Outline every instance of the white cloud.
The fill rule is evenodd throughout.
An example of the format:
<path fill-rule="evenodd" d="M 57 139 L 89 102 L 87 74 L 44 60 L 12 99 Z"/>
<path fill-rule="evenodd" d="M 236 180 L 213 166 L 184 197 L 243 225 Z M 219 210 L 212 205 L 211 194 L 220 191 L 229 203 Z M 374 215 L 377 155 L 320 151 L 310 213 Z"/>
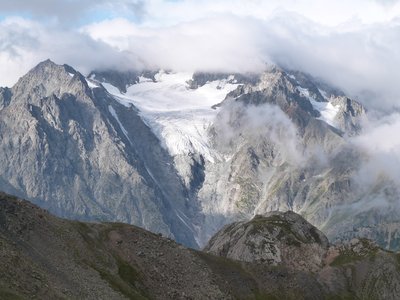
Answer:
<path fill-rule="evenodd" d="M 350 20 L 357 20 L 365 24 L 379 22 L 386 22 L 399 15 L 400 11 L 400 3 L 396 0 L 392 1 L 366 0 L 354 0 L 350 1 L 344 0 L 329 1 L 311 0 L 270 0 L 266 1 L 260 0 L 188 0 L 175 1 L 154 0 L 146 0 L 147 22 L 150 24 L 175 24 L 185 21 L 191 21 L 221 14 L 229 14 L 239 16 L 250 16 L 258 19 L 265 20 L 277 13 L 284 11 L 294 12 L 322 25 L 337 26 Z"/>
<path fill-rule="evenodd" d="M 84 73 L 97 69 L 115 68 L 120 69 L 160 68 L 184 71 L 216 71 L 235 72 L 258 71 L 264 68 L 264 62 L 274 62 L 286 67 L 301 70 L 320 77 L 344 90 L 348 95 L 355 96 L 371 110 L 376 109 L 391 111 L 393 106 L 400 107 L 400 2 L 396 0 L 338 0 L 334 1 L 304 0 L 185 0 L 176 1 L 156 0 L 139 1 L 121 0 L 80 1 L 78 6 L 75 1 L 32 0 L 28 1 L 0 1 L 0 11 L 4 13 L 30 15 L 31 19 L 8 17 L 0 23 L 0 86 L 11 86 L 31 68 L 41 61 L 49 58 L 60 64 L 67 63 Z M 351 141 L 357 146 L 362 148 L 369 156 L 368 163 L 363 164 L 359 178 L 368 187 L 383 174 L 392 178 L 400 185 L 400 144 L 396 138 L 400 128 L 400 114 L 391 114 L 365 125 L 365 134 Z M 250 122 L 251 130 L 260 128 L 265 131 L 286 134 L 285 139 L 295 149 L 296 135 L 294 130 L 281 130 L 292 127 L 276 111 L 268 109 L 266 113 L 273 121 L 274 128 L 267 128 L 265 123 Z M 247 119 L 257 115 L 255 110 Z M 297 158 L 295 152 L 286 154 Z M 87 20 L 100 20 L 95 23 Z"/>
<path fill-rule="evenodd" d="M 397 112 L 383 117 L 371 118 L 364 126 L 364 133 L 360 136 L 351 139 L 351 143 L 360 149 L 363 154 L 363 163 L 354 178 L 360 186 L 367 190 L 386 179 L 388 179 L 398 187 L 400 184 L 400 141 L 396 138 L 400 130 L 400 114 Z M 381 203 L 385 201 L 378 199 Z"/>
<path fill-rule="evenodd" d="M 400 113 L 396 113 L 398 112 L 376 119 L 369 118 L 363 126 L 365 133 L 352 139 L 352 142 L 359 146 L 363 148 L 363 150 L 371 154 L 376 154 L 387 155 L 394 154 L 400 157 L 400 140 L 392 137 L 398 136 L 397 135 L 400 131 Z M 400 168 L 398 170 L 400 173 Z"/>
<path fill-rule="evenodd" d="M 379 22 L 387 21 L 399 15 L 400 9 L 399 0 L 339 0 L 331 1 L 309 0 L 176 0 L 87 0 L 83 1 L 75 0 L 14 0 L 14 1 L 0 1 L 0 11 L 4 14 L 20 14 L 29 15 L 38 19 L 53 19 L 63 22 L 84 18 L 95 19 L 101 15 L 107 18 L 119 16 L 138 18 L 143 18 L 146 24 L 167 25 L 174 25 L 183 22 L 196 20 L 222 14 L 227 14 L 239 16 L 249 16 L 265 20 L 275 13 L 281 11 L 288 11 L 297 13 L 315 22 L 326 25 L 333 26 L 352 20 L 358 20 L 364 23 Z"/>
<path fill-rule="evenodd" d="M 144 27 L 122 19 L 109 20 L 87 26 L 82 30 L 95 39 L 100 40 L 117 48 L 135 53 L 144 67 L 156 67 L 185 70 L 226 71 L 258 71 L 263 68 L 265 62 L 274 62 L 286 67 L 302 70 L 322 78 L 343 89 L 352 96 L 356 96 L 370 107 L 387 108 L 397 104 L 400 97 L 400 86 L 396 83 L 400 75 L 400 41 L 397 37 L 400 33 L 400 22 L 394 21 L 372 25 L 360 25 L 346 30 L 319 25 L 297 14 L 282 12 L 270 19 L 263 20 L 247 17 L 222 16 L 198 20 L 167 27 Z"/>
<path fill-rule="evenodd" d="M 295 125 L 283 111 L 278 106 L 267 104 L 269 103 L 258 106 L 246 106 L 242 103 L 238 102 L 224 102 L 225 109 L 221 110 L 214 122 L 214 126 L 217 137 L 215 138 L 216 144 L 220 151 L 227 151 L 227 153 L 232 153 L 232 148 L 243 147 L 243 140 L 250 143 L 255 146 L 259 143 L 270 141 L 279 149 L 279 158 L 282 162 L 288 162 L 295 165 L 302 164 L 304 161 L 300 139 Z"/>
<path fill-rule="evenodd" d="M 22 19 L 8 18 L 0 23 L 0 61 L 4 67 L 0 71 L 0 85 L 11 85 L 16 79 L 41 60 L 50 58 L 59 63 L 67 63 L 84 72 L 97 68 L 160 68 L 186 70 L 223 71 L 257 71 L 263 68 L 265 62 L 276 62 L 287 67 L 296 68 L 324 78 L 372 107 L 388 107 L 399 104 L 400 90 L 397 80 L 400 76 L 400 17 L 400 1 L 356 0 L 352 1 L 278 0 L 263 1 L 259 0 L 186 0 L 176 1 L 154 0 L 130 2 L 126 0 L 112 1 L 88 1 L 79 9 L 68 1 L 58 1 L 67 13 L 71 9 L 81 12 L 80 17 L 99 18 L 88 14 L 100 8 L 109 8 L 109 16 L 126 16 L 122 11 L 141 11 L 142 20 L 140 24 L 119 17 L 85 25 L 81 28 L 77 28 L 76 22 L 62 22 L 62 17 L 49 29 L 39 19 L 28 21 Z M 31 12 L 33 16 L 58 15 L 54 5 L 46 6 L 49 0 L 32 0 L 0 4 L 3 11 Z"/>
<path fill-rule="evenodd" d="M 131 64 L 131 56 L 122 52 L 114 50 L 110 45 L 95 41 L 89 37 L 73 31 L 57 29 L 49 29 L 35 21 L 30 21 L 20 18 L 8 18 L 0 23 L 0 63 L 2 67 L 0 70 L 0 86 L 12 86 L 19 78 L 41 61 L 50 58 L 60 64 L 68 63 L 83 72 L 88 72 L 95 67 L 104 68 L 109 68 L 114 67 L 123 69 Z"/>
<path fill-rule="evenodd" d="M 229 17 L 210 18 L 163 28 L 144 28 L 120 19 L 110 20 L 87 26 L 82 30 L 94 38 L 122 50 L 129 51 L 136 54 L 144 67 L 153 68 L 173 69 L 183 71 L 220 71 L 235 72 L 258 71 L 263 70 L 266 57 L 261 48 L 259 37 L 262 33 L 258 23 L 251 19 L 245 19 Z"/>

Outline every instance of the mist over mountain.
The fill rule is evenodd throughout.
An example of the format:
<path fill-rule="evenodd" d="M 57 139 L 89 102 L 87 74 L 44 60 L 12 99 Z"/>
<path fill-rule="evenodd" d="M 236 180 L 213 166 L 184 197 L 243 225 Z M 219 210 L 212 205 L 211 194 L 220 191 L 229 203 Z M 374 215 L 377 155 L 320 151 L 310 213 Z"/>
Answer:
<path fill-rule="evenodd" d="M 274 210 L 298 212 L 324 232 L 332 241 L 357 237 L 369 237 L 388 249 L 399 249 L 397 191 L 397 174 L 389 169 L 371 169 L 374 163 L 379 164 L 379 156 L 363 147 L 363 128 L 369 114 L 363 106 L 337 89 L 298 71 L 285 70 L 272 64 L 261 73 L 186 73 L 170 71 L 144 72 L 92 71 L 88 79 L 68 65 L 60 66 L 47 59 L 21 78 L 13 88 L 2 90 L 1 130 L 2 142 L 1 190 L 26 198 L 60 216 L 82 220 L 117 221 L 131 223 L 171 237 L 191 247 L 202 247 L 216 231 L 229 222 L 249 219 L 255 215 Z"/>
<path fill-rule="evenodd" d="M 78 298 L 80 294 L 87 298 L 249 299 L 289 298 L 321 299 L 330 297 L 399 299 L 398 253 L 400 246 L 400 141 L 397 137 L 400 127 L 400 51 L 400 1 L 366 0 L 324 2 L 312 0 L 291 1 L 166 0 L 66 1 L 33 0 L 0 2 L 0 244 L 6 248 L 4 269 L 20 258 L 17 274 L 23 274 L 22 281 L 10 273 L 0 278 L 0 297 Z M 43 279 L 34 283 L 24 272 Z M 77 283 L 76 278 L 89 278 L 89 284 Z M 47 225 L 50 239 L 41 239 Z M 196 272 L 200 276 L 198 285 L 194 280 Z"/>
<path fill-rule="evenodd" d="M 12 86 L 23 75 L 40 61 L 50 58 L 60 64 L 66 63 L 75 67 L 86 75 L 94 69 L 106 68 L 119 70 L 170 69 L 177 71 L 235 72 L 262 71 L 266 62 L 312 74 L 340 87 L 346 94 L 372 106 L 389 111 L 396 105 L 400 94 L 397 83 L 399 69 L 398 41 L 396 37 L 399 31 L 397 19 L 400 9 L 399 1 L 337 1 L 322 4 L 318 1 L 252 1 L 248 2 L 219 0 L 215 1 L 164 1 L 160 0 L 138 1 L 88 1 L 81 5 L 76 5 L 76 1 L 59 1 L 56 6 L 50 1 L 35 0 L 15 3 L 3 3 L 0 8 L 3 14 L 0 24 L 2 35 L 0 51 L 0 61 L 3 66 L 0 76 L 0 86 Z M 80 49 L 78 55 L 68 49 Z"/>

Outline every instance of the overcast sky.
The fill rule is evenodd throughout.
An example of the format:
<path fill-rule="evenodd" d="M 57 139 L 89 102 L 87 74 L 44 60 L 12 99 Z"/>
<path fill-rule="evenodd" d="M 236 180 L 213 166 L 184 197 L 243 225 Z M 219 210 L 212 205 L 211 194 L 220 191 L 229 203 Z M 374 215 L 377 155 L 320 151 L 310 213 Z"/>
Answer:
<path fill-rule="evenodd" d="M 400 2 L 393 0 L 337 0 L 331 1 L 309 0 L 121 0 L 0 0 L 0 86 L 11 86 L 25 73 L 40 61 L 50 58 L 58 63 L 68 63 L 83 73 L 102 68 L 164 68 L 189 71 L 212 71 L 241 72 L 262 70 L 265 63 L 277 63 L 286 67 L 299 69 L 320 77 L 340 87 L 351 95 L 370 105 L 388 107 L 400 105 Z"/>

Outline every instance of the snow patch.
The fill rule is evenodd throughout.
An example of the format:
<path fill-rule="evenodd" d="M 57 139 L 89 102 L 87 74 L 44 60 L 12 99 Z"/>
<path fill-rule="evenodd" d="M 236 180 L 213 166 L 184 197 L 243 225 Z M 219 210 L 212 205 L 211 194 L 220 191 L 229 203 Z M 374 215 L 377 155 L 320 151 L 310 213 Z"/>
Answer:
<path fill-rule="evenodd" d="M 94 88 L 98 88 L 99 86 L 95 84 L 90 80 L 89 81 L 86 77 L 85 79 L 89 87 L 93 89 Z"/>
<path fill-rule="evenodd" d="M 334 106 L 331 102 L 328 101 L 324 102 L 319 102 L 317 101 L 310 95 L 309 90 L 298 86 L 297 88 L 302 96 L 307 97 L 310 102 L 315 110 L 319 111 L 321 115 L 318 119 L 325 121 L 328 124 L 334 127 L 336 127 L 336 123 L 335 119 L 339 111 L 340 107 L 339 105 Z M 321 93 L 326 100 L 326 92 L 325 95 Z"/>
<path fill-rule="evenodd" d="M 120 121 L 116 112 L 113 107 L 109 105 L 108 107 L 109 111 L 114 118 L 118 123 L 120 128 L 121 129 L 125 136 L 132 145 L 132 142 L 129 137 L 128 134 L 127 130 L 124 127 Z"/>

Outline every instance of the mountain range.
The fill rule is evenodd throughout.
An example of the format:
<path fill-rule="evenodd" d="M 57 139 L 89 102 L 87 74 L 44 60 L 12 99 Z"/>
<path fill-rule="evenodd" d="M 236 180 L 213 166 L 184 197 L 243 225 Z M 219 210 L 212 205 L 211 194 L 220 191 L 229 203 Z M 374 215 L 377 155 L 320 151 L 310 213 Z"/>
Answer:
<path fill-rule="evenodd" d="M 272 211 L 294 211 L 325 233 L 332 242 L 357 238 L 370 238 L 386 249 L 398 250 L 400 246 L 399 231 L 398 187 L 388 175 L 382 174 L 369 185 L 362 184 L 362 166 L 369 160 L 368 154 L 351 141 L 363 131 L 363 120 L 368 119 L 368 111 L 361 103 L 347 96 L 338 89 L 301 72 L 270 66 L 261 74 L 188 73 L 170 71 L 120 72 L 116 70 L 95 70 L 86 77 L 68 65 L 58 65 L 48 59 L 33 68 L 11 88 L 0 88 L 0 190 L 28 200 L 60 217 L 84 221 L 109 221 L 133 224 L 171 238 L 191 248 L 202 248 L 223 225 L 238 221 L 243 222 Z"/>

